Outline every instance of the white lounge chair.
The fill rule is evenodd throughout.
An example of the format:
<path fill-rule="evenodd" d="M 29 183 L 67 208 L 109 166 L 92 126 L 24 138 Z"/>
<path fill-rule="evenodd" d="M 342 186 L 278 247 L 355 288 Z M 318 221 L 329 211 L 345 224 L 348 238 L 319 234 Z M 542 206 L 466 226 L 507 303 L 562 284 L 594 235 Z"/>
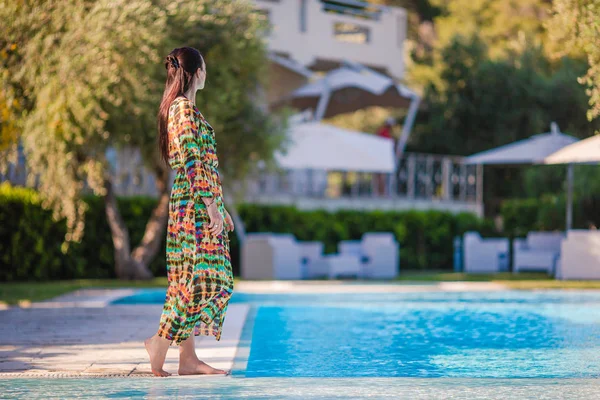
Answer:
<path fill-rule="evenodd" d="M 556 267 L 556 263 L 560 256 L 561 243 L 565 236 L 563 232 L 529 232 L 525 239 L 515 239 L 513 243 L 513 272 L 516 273 L 523 271 L 542 271 L 547 273 L 553 275 Z"/>
<path fill-rule="evenodd" d="M 509 242 L 508 238 L 482 238 L 478 232 L 465 232 L 463 240 L 463 248 L 464 272 L 469 273 L 494 273 L 501 272 L 507 269 Z"/>
<path fill-rule="evenodd" d="M 569 230 L 562 242 L 561 247 L 561 254 L 559 262 L 557 263 L 556 278 L 566 280 L 596 280 L 600 279 L 600 231 L 596 230 Z"/>
<path fill-rule="evenodd" d="M 340 255 L 355 257 L 359 261 L 361 266 L 360 277 L 364 278 L 385 279 L 392 279 L 398 275 L 399 253 L 399 245 L 392 233 L 384 232 L 379 233 L 364 233 L 360 241 L 350 240 L 340 241 L 338 245 L 338 250 Z"/>
<path fill-rule="evenodd" d="M 362 275 L 362 270 L 359 258 L 353 255 L 341 254 L 329 254 L 324 256 L 324 262 L 327 269 L 329 278 L 333 279 L 341 277 L 353 277 L 360 278 Z"/>
<path fill-rule="evenodd" d="M 262 233 L 247 234 L 242 246 L 241 262 L 242 266 L 241 270 L 243 279 L 300 279 L 325 277 L 329 276 L 329 268 L 323 253 L 323 243 L 315 241 L 299 241 L 291 234 Z"/>
<path fill-rule="evenodd" d="M 297 242 L 300 247 L 301 262 L 303 267 L 303 277 L 310 279 L 328 277 L 329 275 L 329 268 L 324 255 L 324 245 L 322 242 L 314 241 L 302 241 Z"/>
<path fill-rule="evenodd" d="M 244 279 L 299 279 L 303 278 L 303 267 L 301 261 L 301 249 L 293 235 L 289 234 L 259 233 L 252 233 L 246 235 L 242 248 L 241 261 L 241 274 Z"/>

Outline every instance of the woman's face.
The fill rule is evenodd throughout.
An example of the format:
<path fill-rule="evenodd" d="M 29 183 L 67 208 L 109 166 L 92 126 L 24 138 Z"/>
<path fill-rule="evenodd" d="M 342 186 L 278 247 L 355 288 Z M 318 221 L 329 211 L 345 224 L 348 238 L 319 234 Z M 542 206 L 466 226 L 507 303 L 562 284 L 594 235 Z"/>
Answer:
<path fill-rule="evenodd" d="M 203 63 L 202 67 L 197 70 L 196 75 L 196 89 L 199 90 L 204 88 L 206 77 L 206 65 L 203 59 Z"/>

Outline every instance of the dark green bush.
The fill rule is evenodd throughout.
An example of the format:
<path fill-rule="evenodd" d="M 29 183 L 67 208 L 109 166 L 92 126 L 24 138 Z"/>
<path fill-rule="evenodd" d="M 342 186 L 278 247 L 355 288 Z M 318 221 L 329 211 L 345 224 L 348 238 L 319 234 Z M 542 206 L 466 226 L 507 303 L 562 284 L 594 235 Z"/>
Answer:
<path fill-rule="evenodd" d="M 469 230 L 477 230 L 486 235 L 494 235 L 492 224 L 471 214 L 454 214 L 438 211 L 347 211 L 329 212 L 321 210 L 303 211 L 288 206 L 266 206 L 245 204 L 239 207 L 239 213 L 244 221 L 247 232 L 267 232 L 292 233 L 300 240 L 316 240 L 324 242 L 327 253 L 336 252 L 339 240 L 359 239 L 364 232 L 392 231 L 401 244 L 401 269 L 448 269 L 452 267 L 453 251 L 453 238 Z M 53 222 L 50 211 L 42 209 L 36 193 L 32 189 L 15 188 L 5 183 L 0 186 L 0 281 L 68 279 L 85 278 L 114 278 L 112 239 L 105 215 L 103 200 L 95 196 L 87 196 L 83 199 L 89 206 L 86 216 L 85 234 L 82 242 L 72 244 L 68 254 L 61 253 L 60 247 L 66 228 L 64 221 Z M 157 200 L 146 197 L 118 198 L 119 207 L 128 228 L 133 246 L 141 240 L 145 225 Z M 149 267 L 156 276 L 166 276 L 165 243 L 163 238 L 160 251 Z M 231 256 L 235 275 L 239 273 L 239 244 L 235 235 L 231 234 Z"/>
<path fill-rule="evenodd" d="M 324 242 L 327 253 L 337 252 L 337 243 L 341 240 L 357 240 L 366 232 L 393 232 L 401 246 L 401 269 L 451 269 L 453 260 L 453 238 L 469 230 L 476 230 L 485 235 L 493 235 L 493 224 L 468 213 L 455 215 L 448 212 L 436 211 L 339 211 L 335 212 L 315 211 L 302 211 L 286 206 L 273 206 L 245 205 L 240 208 L 240 214 L 245 223 L 247 232 L 263 232 L 292 233 L 300 240 L 316 240 Z"/>
<path fill-rule="evenodd" d="M 546 231 L 565 230 L 566 206 L 565 196 L 546 195 L 539 198 L 513 199 L 504 201 L 501 207 L 501 213 L 504 223 L 503 229 L 508 236 L 515 237 L 524 236 L 530 231 Z M 582 229 L 588 229 L 591 225 L 600 226 L 600 202 L 593 197 L 579 198 L 575 197 L 573 203 L 573 228 Z"/>
<path fill-rule="evenodd" d="M 12 187 L 6 182 L 0 186 L 0 281 L 96 278 L 114 278 L 114 257 L 111 233 L 106 220 L 103 200 L 96 196 L 84 196 L 84 200 L 89 206 L 86 215 L 84 239 L 79 243 L 72 243 L 67 255 L 62 253 L 60 247 L 66 231 L 65 220 L 53 222 L 50 210 L 44 210 L 35 191 L 26 188 Z M 142 238 L 145 226 L 156 201 L 146 197 L 118 198 L 119 207 L 129 231 L 131 243 L 138 243 Z M 161 250 L 149 267 L 156 276 L 166 275 L 165 262 L 165 242 L 163 238 Z"/>

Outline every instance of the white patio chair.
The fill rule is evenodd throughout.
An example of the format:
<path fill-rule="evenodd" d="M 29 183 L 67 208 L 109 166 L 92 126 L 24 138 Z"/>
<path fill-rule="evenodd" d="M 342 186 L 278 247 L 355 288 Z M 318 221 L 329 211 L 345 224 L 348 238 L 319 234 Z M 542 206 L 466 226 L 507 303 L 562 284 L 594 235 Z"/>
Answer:
<path fill-rule="evenodd" d="M 504 271 L 507 267 L 506 263 L 508 255 L 509 241 L 507 238 L 482 238 L 478 232 L 466 232 L 464 235 L 463 244 L 464 266 L 464 272 L 469 273 L 495 273 Z"/>
<path fill-rule="evenodd" d="M 555 271 L 557 261 L 560 257 L 561 243 L 565 236 L 563 232 L 529 232 L 525 239 L 515 239 L 513 243 L 513 272 L 516 273 L 524 271 L 541 271 L 553 275 Z"/>
<path fill-rule="evenodd" d="M 301 248 L 292 234 L 258 233 L 246 234 L 242 247 L 241 262 L 241 271 L 243 279 L 299 279 L 303 278 L 303 269 L 301 261 Z"/>
<path fill-rule="evenodd" d="M 596 280 L 600 279 L 600 231 L 596 230 L 569 230 L 566 235 L 561 244 L 561 253 L 559 262 L 557 263 L 556 278 L 566 280 Z"/>
<path fill-rule="evenodd" d="M 324 257 L 324 245 L 322 242 L 314 241 L 301 241 L 297 242 L 300 247 L 301 262 L 303 266 L 303 277 L 310 279 L 326 277 L 329 275 L 328 265 Z"/>
<path fill-rule="evenodd" d="M 361 266 L 360 277 L 364 278 L 385 279 L 392 279 L 398 275 L 399 252 L 399 245 L 392 233 L 386 232 L 378 233 L 365 233 L 362 237 L 360 241 L 354 240 L 339 241 L 338 248 L 340 255 L 353 256 L 359 260 Z"/>
<path fill-rule="evenodd" d="M 324 262 L 327 269 L 329 278 L 332 279 L 343 277 L 353 277 L 360 278 L 362 274 L 360 261 L 359 258 L 353 255 L 341 254 L 329 254 L 324 256 Z"/>

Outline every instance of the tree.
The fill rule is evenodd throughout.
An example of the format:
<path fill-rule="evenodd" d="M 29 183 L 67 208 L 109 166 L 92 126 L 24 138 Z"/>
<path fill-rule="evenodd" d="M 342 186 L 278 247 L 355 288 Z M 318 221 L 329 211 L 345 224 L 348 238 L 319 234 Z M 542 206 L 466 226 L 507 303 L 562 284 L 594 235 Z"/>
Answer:
<path fill-rule="evenodd" d="M 597 41 L 600 36 L 600 0 L 553 0 L 552 5 L 552 18 L 545 24 L 556 46 L 555 54 L 560 56 L 576 52 L 584 55 L 587 59 L 589 66 L 586 74 L 581 77 L 580 82 L 588 87 L 590 109 L 587 116 L 590 120 L 600 115 L 600 48 Z"/>
<path fill-rule="evenodd" d="M 565 58 L 553 63 L 549 62 L 540 48 L 531 47 L 528 51 L 505 59 L 495 60 L 490 59 L 485 44 L 476 37 L 469 39 L 458 37 L 441 53 L 445 61 L 440 77 L 443 81 L 443 91 L 432 84 L 426 89 L 424 100 L 426 109 L 421 111 L 408 150 L 446 154 L 468 155 L 527 138 L 537 133 L 548 132 L 551 121 L 556 121 L 563 131 L 582 138 L 592 135 L 598 124 L 591 124 L 586 120 L 587 96 L 584 89 L 576 82 L 576 78 L 586 67 L 584 62 Z M 526 169 L 504 168 L 487 168 L 485 174 L 485 188 L 486 204 L 494 208 L 494 202 L 500 198 L 525 195 L 523 174 L 530 174 Z"/>
<path fill-rule="evenodd" d="M 441 88 L 445 81 L 439 77 L 445 61 L 441 54 L 454 40 L 458 36 L 468 39 L 476 35 L 488 50 L 488 54 L 491 59 L 501 59 L 513 54 L 522 52 L 531 44 L 543 47 L 546 41 L 547 33 L 543 23 L 549 16 L 548 1 L 544 0 L 430 0 L 430 7 L 438 12 L 433 16 L 433 33 L 426 33 L 433 38 L 423 52 L 423 46 L 417 46 L 412 53 L 413 62 L 410 66 L 409 71 L 410 81 L 423 85 L 433 84 Z"/>
<path fill-rule="evenodd" d="M 156 114 L 165 79 L 163 59 L 172 48 L 186 45 L 196 47 L 204 53 L 209 70 L 206 91 L 199 96 L 198 105 L 221 137 L 219 150 L 224 164 L 224 185 L 242 177 L 253 165 L 253 154 L 268 159 L 281 142 L 277 124 L 262 111 L 255 89 L 265 80 L 266 49 L 261 35 L 264 19 L 253 13 L 249 3 L 232 0 L 214 2 L 207 0 L 68 0 L 62 1 L 0 0 L 1 34 L 7 44 L 18 49 L 20 63 L 9 63 L 2 72 L 3 88 L 8 86 L 6 77 L 25 88 L 23 97 L 29 105 L 18 124 L 23 124 L 19 135 L 26 157 L 30 184 L 37 179 L 39 192 L 45 200 L 44 205 L 53 209 L 55 218 L 65 217 L 68 229 L 62 249 L 67 252 L 69 242 L 82 239 L 85 206 L 80 196 L 85 185 L 104 198 L 107 216 L 115 248 L 115 269 L 119 278 L 147 278 L 151 276 L 147 266 L 158 251 L 168 216 L 167 206 L 170 195 L 168 167 L 158 160 Z M 157 205 L 148 222 L 141 242 L 134 248 L 118 208 L 113 180 L 105 154 L 107 147 L 136 146 L 142 151 L 145 166 L 155 173 L 159 195 Z"/>

